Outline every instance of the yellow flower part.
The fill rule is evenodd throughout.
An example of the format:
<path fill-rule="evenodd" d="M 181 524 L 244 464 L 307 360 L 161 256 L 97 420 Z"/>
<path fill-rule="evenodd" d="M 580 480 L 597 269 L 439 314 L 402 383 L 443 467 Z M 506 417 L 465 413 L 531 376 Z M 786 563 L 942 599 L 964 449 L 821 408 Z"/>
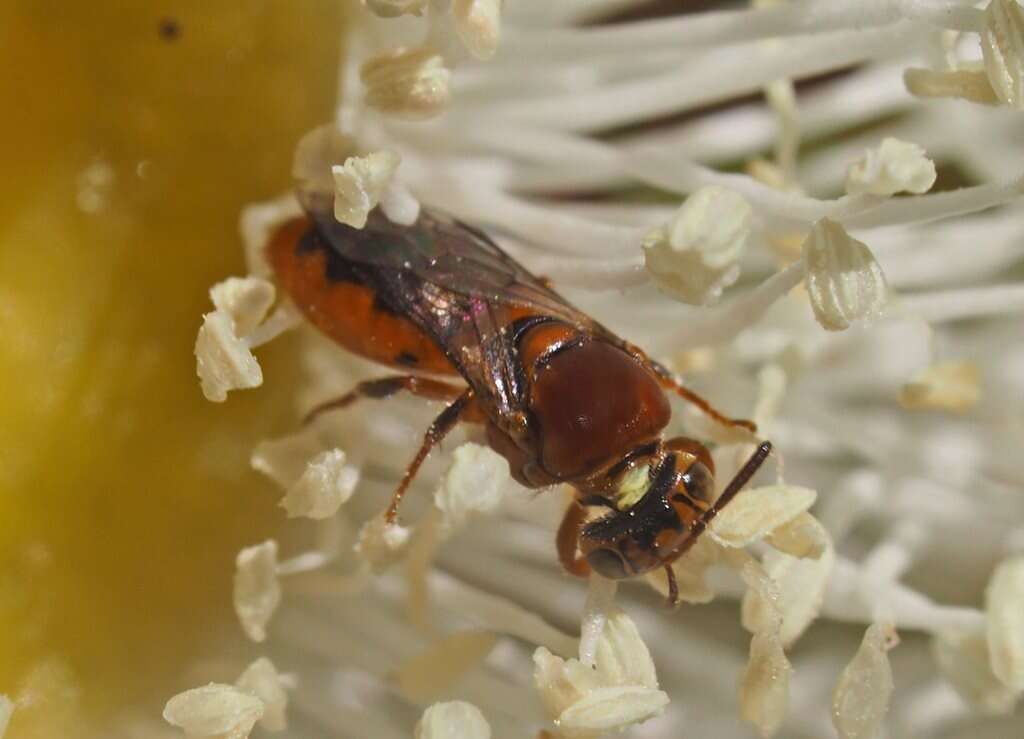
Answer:
<path fill-rule="evenodd" d="M 243 640 L 230 609 L 232 561 L 240 547 L 265 539 L 282 518 L 275 493 L 247 465 L 256 440 L 294 428 L 292 352 L 286 339 L 260 355 L 275 384 L 216 406 L 204 400 L 197 385 L 192 349 L 199 316 L 209 308 L 208 285 L 245 270 L 236 224 L 243 205 L 287 190 L 292 151 L 302 133 L 333 116 L 343 4 L 327 0 L 220 4 L 189 0 L 169 4 L 96 2 L 53 4 L 11 0 L 0 25 L 0 142 L 0 188 L 0 592 L 0 690 L 15 702 L 9 735 L 21 738 L 85 736 L 94 726 L 112 732 L 128 707 L 155 718 L 166 695 L 189 686 L 181 671 L 186 662 L 222 653 L 231 639 Z"/>

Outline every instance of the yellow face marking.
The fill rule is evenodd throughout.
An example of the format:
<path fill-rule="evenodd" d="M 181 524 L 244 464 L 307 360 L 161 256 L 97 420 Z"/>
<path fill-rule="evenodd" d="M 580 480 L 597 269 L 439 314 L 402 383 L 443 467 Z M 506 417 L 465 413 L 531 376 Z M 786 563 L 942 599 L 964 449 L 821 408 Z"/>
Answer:
<path fill-rule="evenodd" d="M 629 510 L 640 500 L 647 491 L 650 484 L 649 478 L 650 464 L 630 469 L 623 477 L 619 487 L 615 502 L 619 511 Z"/>

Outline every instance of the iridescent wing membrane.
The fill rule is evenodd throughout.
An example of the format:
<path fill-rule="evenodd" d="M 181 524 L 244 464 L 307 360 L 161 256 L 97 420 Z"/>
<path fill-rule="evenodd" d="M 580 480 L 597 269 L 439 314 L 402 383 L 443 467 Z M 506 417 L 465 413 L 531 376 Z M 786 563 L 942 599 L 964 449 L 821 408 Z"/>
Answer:
<path fill-rule="evenodd" d="M 413 226 L 393 224 L 378 208 L 371 212 L 364 229 L 355 229 L 335 220 L 331 196 L 303 193 L 299 198 L 317 230 L 338 256 L 368 268 L 380 298 L 397 312 L 409 317 L 438 344 L 483 402 L 488 400 L 500 415 L 520 410 L 523 404 L 513 358 L 502 330 L 518 317 L 532 315 L 553 317 L 593 332 L 606 333 L 594 320 L 577 310 L 499 248 L 485 233 L 442 214 L 424 209 Z"/>
<path fill-rule="evenodd" d="M 590 326 L 594 321 L 566 303 L 561 297 L 504 252 L 483 232 L 437 211 L 423 210 L 417 222 L 410 227 L 392 223 L 378 208 L 371 212 L 365 229 L 356 230 L 334 219 L 331 198 L 320 194 L 303 193 L 300 198 L 305 209 L 334 250 L 345 258 L 356 262 L 412 272 L 425 281 L 459 294 L 514 305 L 536 308 L 538 313 L 549 313 L 574 323 Z"/>

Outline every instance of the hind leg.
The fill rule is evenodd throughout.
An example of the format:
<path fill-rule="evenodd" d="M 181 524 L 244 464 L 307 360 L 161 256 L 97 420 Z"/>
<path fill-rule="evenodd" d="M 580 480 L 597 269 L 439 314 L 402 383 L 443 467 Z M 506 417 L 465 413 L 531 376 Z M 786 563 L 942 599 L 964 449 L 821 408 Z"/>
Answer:
<path fill-rule="evenodd" d="M 477 419 L 480 415 L 471 390 L 444 382 L 414 375 L 406 375 L 381 378 L 358 383 L 353 390 L 338 398 L 319 404 L 308 413 L 303 423 L 308 425 L 327 412 L 343 409 L 362 399 L 384 399 L 404 390 L 418 397 L 433 400 L 447 400 L 452 401 L 437 417 L 428 429 L 416 455 L 408 466 L 393 495 L 385 514 L 385 520 L 389 523 L 394 523 L 400 503 L 408 487 L 432 449 L 462 420 Z"/>
<path fill-rule="evenodd" d="M 357 384 L 353 390 L 339 397 L 315 406 L 304 418 L 303 424 L 308 425 L 325 413 L 345 408 L 363 398 L 384 399 L 404 390 L 418 397 L 434 400 L 453 401 L 465 392 L 465 388 L 440 381 L 414 375 L 402 375 L 364 381 Z"/>

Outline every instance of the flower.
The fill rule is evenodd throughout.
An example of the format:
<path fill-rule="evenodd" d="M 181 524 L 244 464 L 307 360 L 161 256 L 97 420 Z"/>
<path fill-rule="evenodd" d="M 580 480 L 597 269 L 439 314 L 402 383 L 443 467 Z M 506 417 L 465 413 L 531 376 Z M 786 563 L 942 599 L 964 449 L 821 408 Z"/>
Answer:
<path fill-rule="evenodd" d="M 449 736 L 458 715 L 472 723 L 472 736 L 594 736 L 644 721 L 643 736 L 730 736 L 740 715 L 762 735 L 876 736 L 889 721 L 916 737 L 940 736 L 952 722 L 969 733 L 978 708 L 1007 717 L 1022 689 L 1020 648 L 1022 511 L 1021 443 L 1024 287 L 1012 278 L 1021 261 L 1017 121 L 1010 109 L 931 99 L 971 66 L 988 15 L 966 3 L 818 0 L 625 22 L 607 18 L 617 3 L 514 3 L 504 9 L 494 58 L 466 40 L 446 2 L 429 3 L 423 18 L 364 18 L 354 30 L 343 72 L 352 83 L 339 110 L 338 132 L 363 152 L 392 151 L 402 160 L 389 187 L 495 233 L 507 250 L 612 329 L 678 369 L 698 366 L 687 380 L 734 415 L 754 417 L 778 451 L 775 483 L 745 491 L 691 552 L 673 565 L 686 617 L 660 607 L 643 580 L 616 589 L 593 577 L 588 590 L 559 571 L 552 538 L 566 497 L 555 490 L 530 496 L 479 446 L 432 455 L 408 492 L 401 525 L 380 515 L 430 417 L 409 400 L 362 400 L 275 447 L 295 451 L 260 467 L 286 489 L 308 469 L 320 470 L 332 449 L 361 476 L 283 561 L 267 558 L 284 594 L 266 629 L 276 663 L 298 675 L 291 714 L 326 733 L 408 737 L 422 707 L 418 736 Z M 304 409 L 347 391 L 367 368 L 309 331 L 303 347 L 308 376 L 295 400 Z M 727 480 L 750 454 L 750 442 L 680 412 L 676 425 L 713 442 L 718 478 Z M 722 293 L 717 307 L 685 306 L 654 288 L 672 270 L 644 269 L 644 242 L 672 266 L 681 253 L 699 267 L 681 298 L 693 304 Z M 721 240 L 707 225 L 711 194 L 732 216 Z M 262 223 L 294 214 L 293 203 L 260 210 Z M 937 48 L 946 52 L 939 68 L 908 70 Z M 766 90 L 769 106 L 744 100 L 720 108 L 713 104 Z M 949 673 L 970 666 L 936 691 L 932 663 Z M 747 628 L 749 640 L 723 633 L 723 619 Z M 969 357 L 971 373 L 937 371 Z M 990 100 L 1015 104 L 1010 85 Z M 660 572 L 645 583 L 665 591 Z M 800 137 L 817 144 L 796 155 Z M 894 703 L 893 686 L 911 698 Z"/>

